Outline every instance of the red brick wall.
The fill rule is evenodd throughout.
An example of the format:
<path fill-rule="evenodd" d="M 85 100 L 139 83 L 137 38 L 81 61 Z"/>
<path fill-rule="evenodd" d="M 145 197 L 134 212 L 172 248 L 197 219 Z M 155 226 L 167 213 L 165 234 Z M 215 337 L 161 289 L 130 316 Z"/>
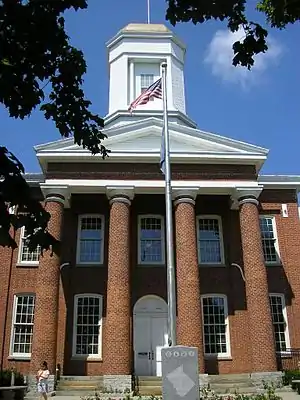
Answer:
<path fill-rule="evenodd" d="M 216 293 L 228 295 L 229 320 L 232 360 L 214 361 L 206 361 L 206 370 L 211 373 L 238 373 L 250 371 L 249 354 L 248 321 L 245 300 L 245 286 L 238 269 L 229 265 L 234 262 L 242 265 L 241 243 L 238 211 L 231 211 L 229 196 L 200 196 L 196 203 L 196 213 L 222 215 L 226 267 L 200 267 L 201 294 Z M 104 195 L 83 196 L 77 195 L 72 197 L 71 208 L 65 211 L 62 262 L 69 262 L 71 266 L 66 266 L 62 273 L 59 302 L 57 361 L 63 364 L 64 374 L 99 375 L 104 371 L 102 362 L 88 362 L 72 359 L 73 307 L 75 293 L 98 293 L 104 295 L 104 318 L 103 323 L 105 331 L 107 265 L 107 248 L 106 246 L 103 266 L 95 267 L 75 267 L 76 259 L 77 216 L 82 213 L 100 213 L 105 215 L 105 227 L 107 236 L 109 208 L 108 201 Z M 265 191 L 261 197 L 262 205 L 260 213 L 275 212 L 280 252 L 283 266 L 275 267 L 268 267 L 269 292 L 285 293 L 288 307 L 289 327 L 292 347 L 300 347 L 300 282 L 299 278 L 300 258 L 300 227 L 295 192 L 286 190 L 279 194 L 275 191 Z M 138 298 L 148 294 L 156 294 L 166 299 L 166 267 L 137 267 L 137 215 L 145 213 L 158 214 L 165 214 L 164 197 L 159 195 L 137 195 L 131 205 L 131 230 L 132 308 Z M 29 369 L 29 362 L 8 361 L 12 314 L 13 297 L 15 293 L 25 292 L 35 292 L 36 268 L 16 267 L 17 251 L 15 251 L 12 272 L 7 319 L 4 362 L 5 366 L 15 366 L 25 374 Z M 1 249 L 0 280 L 1 289 L 0 306 L 0 346 L 3 341 L 2 336 L 8 274 L 10 250 Z M 281 203 L 288 204 L 289 218 L 283 218 L 280 214 Z"/>
<path fill-rule="evenodd" d="M 158 164 L 135 163 L 130 163 L 116 164 L 104 161 L 97 163 L 49 163 L 46 175 L 48 179 L 118 179 L 128 180 L 133 179 L 164 180 Z M 179 180 L 197 180 L 201 179 L 206 180 L 214 180 L 218 179 L 227 180 L 256 180 L 256 171 L 254 166 L 248 165 L 210 165 L 204 164 L 200 165 L 174 164 L 172 167 L 172 179 Z"/>
<path fill-rule="evenodd" d="M 17 265 L 18 257 L 18 249 L 13 251 L 9 249 L 0 248 L 0 257 L 1 261 L 0 268 L 1 295 L 0 314 L 0 319 L 1 323 L 0 328 L 0 343 L 4 343 L 3 364 L 3 368 L 17 367 L 17 370 L 25 374 L 29 373 L 30 365 L 30 361 L 23 361 L 15 360 L 10 357 L 10 347 L 12 323 L 12 319 L 14 298 L 15 294 L 30 293 L 35 293 L 37 267 L 21 267 Z M 11 273 L 8 303 L 8 306 L 6 310 L 7 285 L 10 271 Z M 3 337 L 3 324 L 6 313 L 7 320 L 4 338 Z M 19 230 L 16 236 L 17 244 L 19 241 Z M 10 261 L 12 255 L 12 268 L 10 269 Z M 2 281 L 1 276 L 5 277 L 3 283 Z M 2 282 L 4 290 L 2 294 Z"/>
<path fill-rule="evenodd" d="M 291 190 L 280 193 L 274 191 L 270 191 L 269 196 L 264 196 L 263 200 L 261 213 L 275 216 L 281 265 L 267 267 L 269 283 L 269 292 L 285 294 L 285 298 L 287 309 L 290 339 L 292 348 L 300 348 L 300 281 L 299 277 L 300 259 L 300 224 L 295 192 Z M 282 217 L 281 212 L 281 203 L 287 204 L 288 214 L 287 218 Z"/>

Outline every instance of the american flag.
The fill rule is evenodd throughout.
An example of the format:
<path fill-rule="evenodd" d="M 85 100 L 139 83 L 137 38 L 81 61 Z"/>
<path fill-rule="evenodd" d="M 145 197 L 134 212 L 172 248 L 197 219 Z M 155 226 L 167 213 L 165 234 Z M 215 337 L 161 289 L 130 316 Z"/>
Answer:
<path fill-rule="evenodd" d="M 162 80 L 160 77 L 157 81 L 152 84 L 142 93 L 131 103 L 128 109 L 131 113 L 137 106 L 147 104 L 152 97 L 162 99 Z"/>

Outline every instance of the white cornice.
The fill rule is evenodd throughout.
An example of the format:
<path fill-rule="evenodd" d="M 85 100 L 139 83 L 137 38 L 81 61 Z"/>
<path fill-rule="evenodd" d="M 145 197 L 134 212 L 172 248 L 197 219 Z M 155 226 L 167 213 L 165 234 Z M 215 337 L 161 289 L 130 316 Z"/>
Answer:
<path fill-rule="evenodd" d="M 109 50 L 115 46 L 121 41 L 126 38 L 128 39 L 132 39 L 136 41 L 136 39 L 146 39 L 151 40 L 164 39 L 168 39 L 172 41 L 177 45 L 184 51 L 186 51 L 186 47 L 184 43 L 171 31 L 161 32 L 141 32 L 125 31 L 121 30 L 114 36 L 106 42 L 106 46 Z"/>
<path fill-rule="evenodd" d="M 70 193 L 83 194 L 106 194 L 113 193 L 119 195 L 125 192 L 130 195 L 134 194 L 163 194 L 165 189 L 165 184 L 164 180 L 129 180 L 125 182 L 124 180 L 95 180 L 73 179 L 47 179 L 44 185 L 50 187 L 59 187 L 60 185 L 63 187 L 68 187 Z M 220 180 L 206 181 L 199 180 L 197 181 L 172 181 L 172 189 L 174 194 L 182 194 L 195 196 L 198 194 L 214 194 L 218 195 L 227 194 L 232 195 L 237 187 L 241 189 L 243 188 L 247 189 L 250 185 L 254 189 L 255 187 L 259 187 L 256 181 L 230 181 Z"/>
<path fill-rule="evenodd" d="M 162 119 L 163 119 L 163 110 L 135 110 L 131 115 L 128 110 L 118 110 L 111 114 L 106 115 L 104 118 L 105 127 L 109 126 L 119 118 L 127 118 L 130 122 L 130 118 L 135 122 L 131 123 L 126 123 L 122 124 L 122 127 L 127 127 L 127 128 L 131 125 L 135 123 L 139 124 L 144 123 L 151 121 L 161 121 L 161 125 L 163 123 Z M 179 111 L 168 111 L 169 120 L 173 118 L 182 121 L 184 125 L 193 129 L 196 129 L 196 123 L 190 118 L 185 114 Z M 138 118 L 140 120 L 135 121 L 134 118 Z M 116 128 L 114 125 L 112 128 Z"/>
<path fill-rule="evenodd" d="M 295 190 L 300 191 L 300 175 L 259 175 L 258 178 L 258 182 L 264 185 L 264 187 L 268 188 L 269 189 L 291 189 Z"/>

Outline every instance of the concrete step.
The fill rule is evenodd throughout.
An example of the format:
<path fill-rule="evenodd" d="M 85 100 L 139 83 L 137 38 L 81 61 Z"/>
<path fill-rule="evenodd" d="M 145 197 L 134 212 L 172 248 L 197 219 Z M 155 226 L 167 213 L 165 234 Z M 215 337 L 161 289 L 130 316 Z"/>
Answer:
<path fill-rule="evenodd" d="M 71 381 L 60 381 L 58 385 L 60 386 L 58 387 L 68 387 L 73 386 L 71 387 L 80 386 L 84 386 L 88 387 L 92 386 L 93 387 L 97 387 L 101 385 L 102 383 L 102 381 L 93 381 L 87 380 L 89 381 L 85 381 L 73 380 L 75 381 L 69 380 Z"/>
<path fill-rule="evenodd" d="M 64 375 L 60 377 L 60 381 L 100 381 L 103 379 L 102 376 L 68 376 Z"/>
<path fill-rule="evenodd" d="M 209 375 L 209 378 L 210 382 L 243 382 L 250 381 L 250 374 L 221 374 L 219 375 Z"/>
<path fill-rule="evenodd" d="M 90 396 L 95 394 L 95 391 L 91 390 L 57 390 L 56 392 L 56 396 L 80 396 L 78 397 L 86 396 Z"/>
<path fill-rule="evenodd" d="M 214 385 L 216 386 L 212 387 L 211 386 L 211 390 L 218 394 L 223 394 L 230 393 L 232 394 L 236 392 L 243 394 L 247 394 L 254 393 L 256 392 L 256 388 L 252 386 L 246 386 L 246 385 L 242 387 L 237 385 L 235 386 Z"/>
<path fill-rule="evenodd" d="M 100 387 L 98 387 L 95 385 L 84 385 L 82 386 L 78 385 L 70 386 L 58 385 L 57 388 L 57 390 L 61 390 L 66 391 L 70 390 L 87 391 L 85 390 L 92 391 L 99 390 Z"/>
<path fill-rule="evenodd" d="M 221 387 L 227 388 L 236 387 L 250 387 L 254 386 L 250 383 L 252 382 L 233 382 L 235 383 L 227 382 L 213 382 L 215 383 L 211 383 L 210 386 L 211 389 L 214 390 L 214 388 Z"/>
<path fill-rule="evenodd" d="M 162 385 L 162 381 L 160 380 L 149 380 L 151 381 L 143 380 L 139 380 L 138 383 L 139 386 L 160 386 Z"/>
<path fill-rule="evenodd" d="M 141 396 L 145 395 L 146 396 L 151 396 L 151 395 L 155 396 L 162 395 L 162 390 L 161 386 L 141 386 L 143 387 L 139 387 L 139 395 Z"/>
<path fill-rule="evenodd" d="M 160 381 L 160 382 L 162 381 L 162 377 L 156 376 L 139 376 L 136 378 L 140 381 Z"/>

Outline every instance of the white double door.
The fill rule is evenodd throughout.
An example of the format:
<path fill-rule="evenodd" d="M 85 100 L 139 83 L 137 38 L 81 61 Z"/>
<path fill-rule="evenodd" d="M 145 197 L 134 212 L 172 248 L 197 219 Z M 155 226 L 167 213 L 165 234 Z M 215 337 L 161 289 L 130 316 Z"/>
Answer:
<path fill-rule="evenodd" d="M 134 317 L 134 345 L 135 367 L 135 374 L 138 376 L 162 376 L 161 349 L 168 345 L 167 320 L 167 316 L 164 314 L 146 314 L 136 314 Z"/>

